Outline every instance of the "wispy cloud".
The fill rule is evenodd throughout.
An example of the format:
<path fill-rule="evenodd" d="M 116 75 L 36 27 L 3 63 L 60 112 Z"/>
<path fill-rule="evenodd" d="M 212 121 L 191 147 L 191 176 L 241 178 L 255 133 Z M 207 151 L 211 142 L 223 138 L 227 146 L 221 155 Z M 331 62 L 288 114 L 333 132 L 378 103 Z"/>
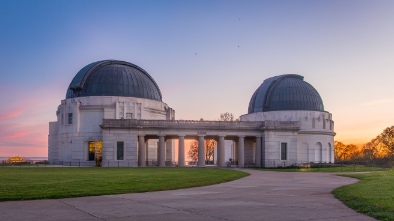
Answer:
<path fill-rule="evenodd" d="M 372 106 L 381 105 L 390 104 L 394 104 L 394 99 L 392 98 L 382 98 L 384 99 L 379 99 L 373 100 L 366 102 L 365 102 L 361 105 L 366 106 Z"/>
<path fill-rule="evenodd" d="M 11 134 L 7 136 L 7 139 L 11 139 L 22 138 L 26 136 L 28 134 L 24 131 L 20 131 L 22 132 L 16 132 Z"/>
<path fill-rule="evenodd" d="M 22 111 L 23 110 L 15 109 L 17 110 L 13 110 L 9 111 L 3 115 L 0 115 L 0 121 L 2 121 L 12 119 L 17 117 L 21 115 Z"/>
<path fill-rule="evenodd" d="M 47 142 L 48 126 L 45 124 L 39 124 L 29 125 L 11 120 L 11 122 L 5 123 L 2 124 L 2 127 L 7 129 L 0 130 L 0 156 L 11 156 L 15 155 L 26 156 L 43 156 L 47 155 Z"/>

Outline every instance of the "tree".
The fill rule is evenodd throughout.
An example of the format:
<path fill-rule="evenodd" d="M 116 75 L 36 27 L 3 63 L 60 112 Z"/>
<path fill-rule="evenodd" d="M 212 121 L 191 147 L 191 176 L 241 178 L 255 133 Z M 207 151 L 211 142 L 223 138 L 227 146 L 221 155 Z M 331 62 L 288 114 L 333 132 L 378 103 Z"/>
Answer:
<path fill-rule="evenodd" d="M 207 161 L 212 161 L 213 163 L 214 159 L 214 149 L 217 144 L 217 142 L 216 141 L 212 139 L 207 139 L 209 140 L 204 140 L 205 159 Z"/>
<path fill-rule="evenodd" d="M 188 156 L 190 157 L 193 162 L 197 162 L 198 158 L 198 142 L 194 140 L 190 144 L 190 148 L 188 152 Z"/>
<path fill-rule="evenodd" d="M 376 139 L 382 144 L 390 151 L 390 155 L 393 155 L 394 153 L 394 126 L 390 126 L 392 127 L 387 127 Z"/>
<path fill-rule="evenodd" d="M 239 118 L 235 119 L 233 114 L 228 112 L 224 112 L 226 113 L 221 113 L 219 119 L 217 120 L 222 121 L 239 121 Z"/>
<path fill-rule="evenodd" d="M 382 162 L 381 160 L 390 160 L 394 155 L 394 126 L 386 128 L 383 132 L 369 142 L 363 145 L 360 150 L 357 146 L 352 144 L 346 145 L 336 140 L 334 144 L 335 147 L 334 152 L 335 160 L 338 161 L 345 160 L 347 161 L 364 159 L 369 161 Z"/>
<path fill-rule="evenodd" d="M 362 149 L 363 155 L 365 159 L 372 160 L 377 158 L 377 147 L 373 141 L 371 141 L 363 145 Z"/>
<path fill-rule="evenodd" d="M 225 113 L 221 113 L 220 116 L 219 121 L 234 121 L 234 117 L 232 113 L 227 112 Z"/>
<path fill-rule="evenodd" d="M 214 149 L 217 144 L 217 143 L 215 140 L 211 139 L 206 139 L 208 140 L 204 140 L 204 151 L 205 161 L 213 161 L 214 159 Z M 189 152 L 188 150 L 188 155 L 192 160 L 193 162 L 197 162 L 198 158 L 198 141 L 195 140 L 191 142 Z"/>
<path fill-rule="evenodd" d="M 383 144 L 380 142 L 378 138 L 374 138 L 369 142 L 363 145 L 362 149 L 363 155 L 363 157 L 369 160 L 373 160 L 381 158 L 384 158 L 388 156 L 390 152 L 388 148 Z"/>
<path fill-rule="evenodd" d="M 334 156 L 336 161 L 353 160 L 361 156 L 361 153 L 356 145 L 352 144 L 344 145 L 342 142 L 336 141 L 334 143 Z"/>
<path fill-rule="evenodd" d="M 337 141 L 335 141 L 334 144 L 334 153 L 335 161 L 339 161 L 344 160 L 345 156 L 345 151 L 346 145 L 341 142 Z"/>
<path fill-rule="evenodd" d="M 355 160 L 360 158 L 361 156 L 361 150 L 360 152 L 359 147 L 353 144 L 348 144 L 350 145 L 346 145 L 345 151 L 346 155 L 345 156 L 345 160 Z"/>

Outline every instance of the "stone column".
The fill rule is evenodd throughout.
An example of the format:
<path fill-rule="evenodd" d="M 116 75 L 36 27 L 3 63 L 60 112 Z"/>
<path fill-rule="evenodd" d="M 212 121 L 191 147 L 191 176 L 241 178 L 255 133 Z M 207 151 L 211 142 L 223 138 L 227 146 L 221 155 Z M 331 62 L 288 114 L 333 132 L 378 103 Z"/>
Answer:
<path fill-rule="evenodd" d="M 262 144 L 261 146 L 262 142 L 261 143 L 262 139 L 261 137 L 260 137 L 256 137 L 256 141 L 255 156 L 255 166 L 257 167 L 261 167 L 261 163 L 262 149 Z"/>
<path fill-rule="evenodd" d="M 236 160 L 237 162 L 239 157 L 238 154 L 239 151 L 237 150 L 239 149 L 238 147 L 238 143 L 237 141 L 233 141 L 233 149 L 234 147 L 233 156 L 234 154 L 233 158 L 234 164 Z"/>
<path fill-rule="evenodd" d="M 204 145 L 204 136 L 199 136 L 198 141 L 198 167 L 205 167 L 205 162 Z"/>
<path fill-rule="evenodd" d="M 239 136 L 238 139 L 238 167 L 242 168 L 243 166 L 244 168 L 244 138 L 243 136 Z"/>
<path fill-rule="evenodd" d="M 143 136 L 139 136 L 138 138 L 139 142 L 138 157 L 138 166 L 141 167 L 145 167 L 146 165 L 146 152 L 145 137 Z"/>
<path fill-rule="evenodd" d="M 159 146 L 158 157 L 159 167 L 165 167 L 165 139 L 164 135 L 160 135 L 159 138 Z"/>
<path fill-rule="evenodd" d="M 182 166 L 181 167 L 185 166 L 185 161 L 184 144 L 184 136 L 179 136 L 178 149 L 178 166 Z"/>
<path fill-rule="evenodd" d="M 218 148 L 217 155 L 218 153 L 217 160 L 217 165 L 220 167 L 224 167 L 225 165 L 225 143 L 224 136 L 219 136 L 218 144 Z"/>

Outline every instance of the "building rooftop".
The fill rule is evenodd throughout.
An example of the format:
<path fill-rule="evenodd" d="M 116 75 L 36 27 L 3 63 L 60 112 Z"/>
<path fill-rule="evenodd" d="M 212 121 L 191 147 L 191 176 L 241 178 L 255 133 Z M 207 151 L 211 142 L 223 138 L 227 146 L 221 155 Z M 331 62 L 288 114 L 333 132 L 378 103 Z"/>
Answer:
<path fill-rule="evenodd" d="M 138 66 L 128 62 L 115 60 L 104 60 L 102 61 L 98 61 L 87 65 L 80 70 L 75 76 L 67 89 L 66 98 L 70 98 L 92 96 L 118 96 L 131 97 L 144 98 L 153 100 L 162 101 L 162 96 L 159 87 L 151 76 L 144 70 Z"/>
<path fill-rule="evenodd" d="M 254 93 L 249 104 L 248 113 L 275 111 L 288 110 L 301 110 L 324 111 L 324 107 L 323 102 L 317 90 L 311 85 L 303 80 L 304 76 L 293 74 L 288 74 L 271 77 L 265 80 Z"/>

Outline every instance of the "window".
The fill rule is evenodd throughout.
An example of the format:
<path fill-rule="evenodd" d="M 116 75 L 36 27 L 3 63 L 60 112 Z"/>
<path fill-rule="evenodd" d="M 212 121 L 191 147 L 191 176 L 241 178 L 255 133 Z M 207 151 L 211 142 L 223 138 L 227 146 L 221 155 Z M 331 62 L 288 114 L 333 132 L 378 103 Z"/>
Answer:
<path fill-rule="evenodd" d="M 124 160 L 124 142 L 117 142 L 117 160 Z"/>
<path fill-rule="evenodd" d="M 73 114 L 72 113 L 68 113 L 68 124 L 72 124 L 73 122 Z"/>
<path fill-rule="evenodd" d="M 281 152 L 281 160 L 287 160 L 287 143 L 281 143 L 281 150 L 280 148 Z"/>
<path fill-rule="evenodd" d="M 89 142 L 88 147 L 88 161 L 94 161 L 95 159 L 95 142 Z"/>

